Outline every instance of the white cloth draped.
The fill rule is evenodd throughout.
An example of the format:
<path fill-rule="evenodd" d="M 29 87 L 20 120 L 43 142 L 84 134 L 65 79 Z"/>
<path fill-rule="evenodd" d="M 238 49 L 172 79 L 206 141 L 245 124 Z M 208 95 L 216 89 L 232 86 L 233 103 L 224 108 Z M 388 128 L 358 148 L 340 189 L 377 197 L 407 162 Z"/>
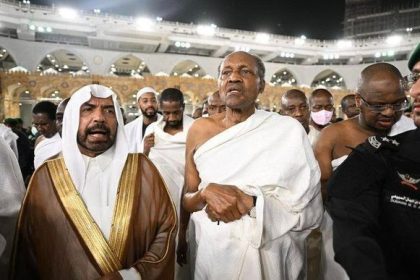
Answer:
<path fill-rule="evenodd" d="M 0 138 L 3 138 L 4 142 L 11 148 L 17 158 L 18 158 L 17 139 L 20 137 L 12 131 L 12 129 L 1 123 L 0 124 Z"/>
<path fill-rule="evenodd" d="M 295 236 L 300 234 L 305 235 L 309 234 L 311 228 L 317 227 L 321 221 L 323 209 L 320 193 L 320 171 L 304 128 L 294 119 L 276 114 L 258 110 L 245 121 L 224 131 L 210 139 L 197 149 L 194 160 L 201 179 L 199 189 L 205 188 L 210 182 L 237 186 L 248 194 L 257 196 L 255 219 L 247 215 L 236 221 L 218 225 L 210 220 L 204 210 L 194 213 L 191 217 L 192 228 L 195 232 L 196 251 L 191 254 L 196 255 L 195 268 L 195 279 L 297 279 L 303 268 L 303 255 L 296 240 L 304 240 Z"/>
<path fill-rule="evenodd" d="M 178 218 L 180 215 L 180 201 L 184 184 L 185 162 L 185 158 L 186 138 L 189 130 L 194 120 L 190 117 L 184 114 L 183 119 L 183 130 L 175 135 L 171 135 L 165 132 L 164 129 L 166 122 L 162 119 L 148 126 L 144 135 L 146 136 L 154 132 L 154 145 L 150 150 L 149 157 L 155 165 L 162 176 L 171 196 L 173 202 L 176 208 Z M 181 268 L 176 262 L 175 267 L 175 280 L 188 280 L 190 275 L 189 266 L 185 265 Z M 143 148 L 144 143 L 142 145 Z"/>
<path fill-rule="evenodd" d="M 162 119 L 152 124 L 146 129 L 145 136 L 154 133 L 154 141 L 155 145 L 150 149 L 149 157 L 158 169 L 164 180 L 169 190 L 172 199 L 176 207 L 179 216 L 179 207 L 182 190 L 184 184 L 185 162 L 185 147 L 188 131 L 194 120 L 190 117 L 184 114 L 183 119 L 183 131 L 174 135 L 170 135 L 164 131 L 165 124 L 166 122 Z"/>
<path fill-rule="evenodd" d="M 409 118 L 404 115 L 402 115 L 399 121 L 395 123 L 392 127 L 390 132 L 387 134 L 390 136 L 394 136 L 403 133 L 407 131 L 416 129 L 417 128 L 412 118 Z"/>
<path fill-rule="evenodd" d="M 142 145 L 143 137 L 142 131 L 143 123 L 143 115 L 140 115 L 138 118 L 125 125 L 124 129 L 129 143 L 129 152 L 132 153 L 142 152 L 143 150 L 143 143 Z M 162 119 L 162 115 L 158 114 L 156 115 L 158 116 L 157 121 L 158 121 Z"/>
<path fill-rule="evenodd" d="M 319 131 L 311 125 L 309 125 L 309 133 L 307 134 L 309 139 L 309 141 L 312 147 L 315 147 L 315 145 L 320 135 L 320 131 Z"/>
<path fill-rule="evenodd" d="M 8 144 L 0 136 L 0 216 L 0 279 L 7 279 L 7 272 L 9 259 L 10 257 L 13 240 L 17 217 L 20 209 L 22 200 L 26 191 L 25 188 L 24 183 L 17 159 L 15 155 Z"/>
<path fill-rule="evenodd" d="M 49 138 L 46 138 L 37 144 L 34 151 L 34 165 L 35 169 L 39 167 L 44 162 L 48 159 L 58 154 L 62 151 L 62 140 L 58 132 L 55 135 Z"/>

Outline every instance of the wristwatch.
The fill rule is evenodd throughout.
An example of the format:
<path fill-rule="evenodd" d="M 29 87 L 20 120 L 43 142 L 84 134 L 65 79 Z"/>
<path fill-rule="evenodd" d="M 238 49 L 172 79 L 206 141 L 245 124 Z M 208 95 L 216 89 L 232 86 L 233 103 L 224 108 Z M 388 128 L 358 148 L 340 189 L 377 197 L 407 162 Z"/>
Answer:
<path fill-rule="evenodd" d="M 253 200 L 253 206 L 248 213 L 248 215 L 252 218 L 256 218 L 256 206 L 257 196 L 252 196 Z"/>

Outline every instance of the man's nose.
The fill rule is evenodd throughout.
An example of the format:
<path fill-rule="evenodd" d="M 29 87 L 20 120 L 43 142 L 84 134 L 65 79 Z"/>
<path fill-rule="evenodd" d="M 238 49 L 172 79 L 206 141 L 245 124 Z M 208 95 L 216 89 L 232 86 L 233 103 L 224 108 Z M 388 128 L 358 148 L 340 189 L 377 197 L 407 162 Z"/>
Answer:
<path fill-rule="evenodd" d="M 93 114 L 94 114 L 93 117 L 94 117 L 94 121 L 99 122 L 104 122 L 105 118 L 104 113 L 102 110 L 96 109 L 98 110 L 95 110 Z"/>
<path fill-rule="evenodd" d="M 385 116 L 390 116 L 394 115 L 396 111 L 395 111 L 391 105 L 390 105 L 386 107 L 387 108 L 380 113 Z"/>
<path fill-rule="evenodd" d="M 417 80 L 411 88 L 410 91 L 410 95 L 415 99 L 419 99 L 420 97 L 420 79 L 418 80 Z"/>

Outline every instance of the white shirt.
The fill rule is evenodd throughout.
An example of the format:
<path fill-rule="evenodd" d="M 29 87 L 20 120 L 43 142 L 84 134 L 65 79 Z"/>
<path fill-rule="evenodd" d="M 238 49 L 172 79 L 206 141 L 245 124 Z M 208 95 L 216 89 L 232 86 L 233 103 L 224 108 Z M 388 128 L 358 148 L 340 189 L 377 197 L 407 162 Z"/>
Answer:
<path fill-rule="evenodd" d="M 86 175 L 85 185 L 81 192 L 81 196 L 94 220 L 98 225 L 106 239 L 109 240 L 111 230 L 114 206 L 115 206 L 115 201 L 110 201 L 108 190 L 112 189 L 110 185 L 110 177 L 111 173 L 109 169 L 113 154 L 113 149 L 109 149 L 104 153 L 93 158 L 83 155 L 87 170 Z M 133 268 L 132 268 L 119 271 L 123 279 L 131 280 L 141 279 L 140 274 Z"/>

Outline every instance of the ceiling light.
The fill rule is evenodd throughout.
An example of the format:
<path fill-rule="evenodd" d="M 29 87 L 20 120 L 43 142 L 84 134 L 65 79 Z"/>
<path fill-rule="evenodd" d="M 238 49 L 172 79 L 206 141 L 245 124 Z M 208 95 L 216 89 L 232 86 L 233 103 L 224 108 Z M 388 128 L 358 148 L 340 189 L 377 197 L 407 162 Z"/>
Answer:
<path fill-rule="evenodd" d="M 207 36 L 213 36 L 215 35 L 217 26 L 213 24 L 209 25 L 198 25 L 196 30 L 197 30 L 198 35 Z"/>
<path fill-rule="evenodd" d="M 386 38 L 386 43 L 391 46 L 396 46 L 400 44 L 402 40 L 402 37 L 399 35 L 391 35 Z"/>
<path fill-rule="evenodd" d="M 265 33 L 258 33 L 255 38 L 256 41 L 260 43 L 268 43 L 270 39 L 270 35 Z"/>
<path fill-rule="evenodd" d="M 58 14 L 64 18 L 67 19 L 74 19 L 78 17 L 78 14 L 76 10 L 69 8 L 65 8 L 63 7 L 58 9 Z"/>
<path fill-rule="evenodd" d="M 339 49 L 347 49 L 352 47 L 353 46 L 353 42 L 350 40 L 341 40 L 337 41 L 337 44 L 336 44 Z"/>
<path fill-rule="evenodd" d="M 149 18 L 145 17 L 140 17 L 136 19 L 136 23 L 137 27 L 139 30 L 148 32 L 153 30 L 154 25 L 154 21 Z"/>
<path fill-rule="evenodd" d="M 301 46 L 305 44 L 306 38 L 306 36 L 305 35 L 301 35 L 300 37 L 295 39 L 295 45 Z"/>

